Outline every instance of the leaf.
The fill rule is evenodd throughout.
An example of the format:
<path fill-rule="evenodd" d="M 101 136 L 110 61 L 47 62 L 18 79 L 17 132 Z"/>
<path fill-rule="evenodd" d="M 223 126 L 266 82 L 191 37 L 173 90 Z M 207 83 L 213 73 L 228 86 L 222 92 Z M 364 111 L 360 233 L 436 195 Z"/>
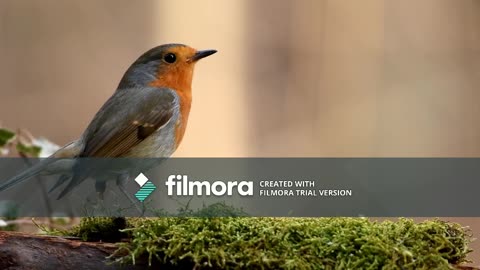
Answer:
<path fill-rule="evenodd" d="M 40 146 L 23 144 L 24 143 L 19 142 L 16 146 L 17 151 L 22 154 L 24 154 L 28 156 L 38 157 L 40 153 L 42 148 Z"/>
<path fill-rule="evenodd" d="M 11 141 L 15 137 L 15 133 L 12 131 L 4 128 L 0 128 L 0 147 L 2 147 L 4 146 Z"/>

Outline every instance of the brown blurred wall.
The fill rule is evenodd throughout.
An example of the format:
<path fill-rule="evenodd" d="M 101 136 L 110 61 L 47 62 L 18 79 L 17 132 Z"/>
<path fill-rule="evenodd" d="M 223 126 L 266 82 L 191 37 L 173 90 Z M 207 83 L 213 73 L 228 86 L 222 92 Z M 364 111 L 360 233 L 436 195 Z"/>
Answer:
<path fill-rule="evenodd" d="M 139 53 L 153 43 L 152 33 L 153 2 L 139 5 L 129 1 L 94 1 L 70 2 L 46 0 L 48 1 L 0 1 L 0 79 L 2 83 L 0 89 L 0 119 L 4 125 L 13 128 L 27 128 L 37 135 L 45 136 L 58 144 L 62 144 L 72 140 L 79 136 L 95 113 L 116 87 L 123 72 Z"/>
<path fill-rule="evenodd" d="M 479 41 L 480 5 L 479 1 L 431 0 L 418 2 L 412 1 L 377 0 L 361 1 L 321 1 L 311 0 L 291 1 L 281 0 L 275 5 L 251 3 L 249 29 L 257 29 L 248 38 L 249 50 L 261 49 L 256 59 L 258 69 L 248 69 L 251 83 L 260 87 L 255 94 L 248 95 L 248 103 L 257 105 L 250 115 L 256 125 L 248 131 L 255 147 L 249 149 L 253 155 L 272 156 L 478 156 L 480 152 L 480 125 L 477 120 L 480 96 L 477 86 L 480 81 Z M 258 120 L 257 115 L 267 116 Z"/>

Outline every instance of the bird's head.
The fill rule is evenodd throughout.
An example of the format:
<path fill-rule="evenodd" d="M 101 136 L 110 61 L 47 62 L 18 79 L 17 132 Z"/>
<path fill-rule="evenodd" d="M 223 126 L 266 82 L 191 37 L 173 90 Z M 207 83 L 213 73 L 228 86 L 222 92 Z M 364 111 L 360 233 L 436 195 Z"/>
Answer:
<path fill-rule="evenodd" d="M 216 50 L 202 50 L 200 51 L 183 44 L 166 44 L 154 48 L 148 51 L 138 58 L 129 68 L 122 79 L 118 88 L 144 87 L 148 86 L 161 87 L 166 87 L 174 89 L 178 91 L 186 90 L 190 90 L 192 81 L 194 66 L 197 61 L 212 54 L 216 53 Z"/>

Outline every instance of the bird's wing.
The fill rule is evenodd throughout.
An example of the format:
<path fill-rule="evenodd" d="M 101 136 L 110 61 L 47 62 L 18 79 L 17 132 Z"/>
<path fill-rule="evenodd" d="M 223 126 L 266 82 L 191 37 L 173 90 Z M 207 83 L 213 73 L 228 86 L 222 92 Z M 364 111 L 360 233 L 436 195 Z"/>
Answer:
<path fill-rule="evenodd" d="M 173 90 L 166 88 L 133 88 L 118 90 L 104 105 L 96 115 L 83 135 L 84 144 L 84 148 L 79 157 L 92 157 L 109 158 L 120 157 L 147 138 L 156 131 L 164 127 L 172 118 L 175 112 L 179 110 L 179 104 L 178 97 Z M 79 163 L 74 170 L 74 174 L 72 179 L 63 191 L 59 194 L 58 199 L 61 198 L 86 179 L 89 175 L 91 168 L 86 168 L 84 163 Z"/>
<path fill-rule="evenodd" d="M 118 90 L 105 104 L 96 115 L 87 129 L 84 135 L 84 141 L 85 147 L 80 155 L 82 157 L 119 157 L 126 153 L 148 137 L 154 132 L 166 125 L 170 120 L 175 112 L 179 108 L 179 104 L 177 96 L 173 90 L 166 88 L 132 88 Z"/>

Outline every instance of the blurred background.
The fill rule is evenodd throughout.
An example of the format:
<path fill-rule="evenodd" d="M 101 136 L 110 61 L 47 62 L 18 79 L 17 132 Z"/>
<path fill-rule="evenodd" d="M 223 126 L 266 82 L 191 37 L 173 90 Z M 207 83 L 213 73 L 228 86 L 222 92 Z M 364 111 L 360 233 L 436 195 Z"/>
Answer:
<path fill-rule="evenodd" d="M 193 87 L 194 101 L 186 135 L 176 157 L 242 157 L 246 156 L 279 157 L 293 156 L 356 157 L 478 157 L 480 153 L 479 91 L 480 73 L 480 2 L 473 0 L 428 0 L 420 1 L 370 0 L 358 1 L 314 0 L 228 1 L 216 0 L 194 1 L 145 1 L 111 0 L 61 1 L 55 0 L 33 1 L 2 0 L 0 5 L 0 121 L 5 127 L 29 129 L 35 136 L 44 136 L 61 145 L 77 138 L 106 99 L 112 94 L 125 70 L 143 52 L 159 44 L 175 42 L 184 43 L 199 49 L 217 49 L 219 53 L 200 62 L 196 68 Z M 476 234 L 480 233 L 480 218 L 452 219 L 471 226 Z M 480 243 L 475 243 L 473 248 L 480 249 Z"/>

